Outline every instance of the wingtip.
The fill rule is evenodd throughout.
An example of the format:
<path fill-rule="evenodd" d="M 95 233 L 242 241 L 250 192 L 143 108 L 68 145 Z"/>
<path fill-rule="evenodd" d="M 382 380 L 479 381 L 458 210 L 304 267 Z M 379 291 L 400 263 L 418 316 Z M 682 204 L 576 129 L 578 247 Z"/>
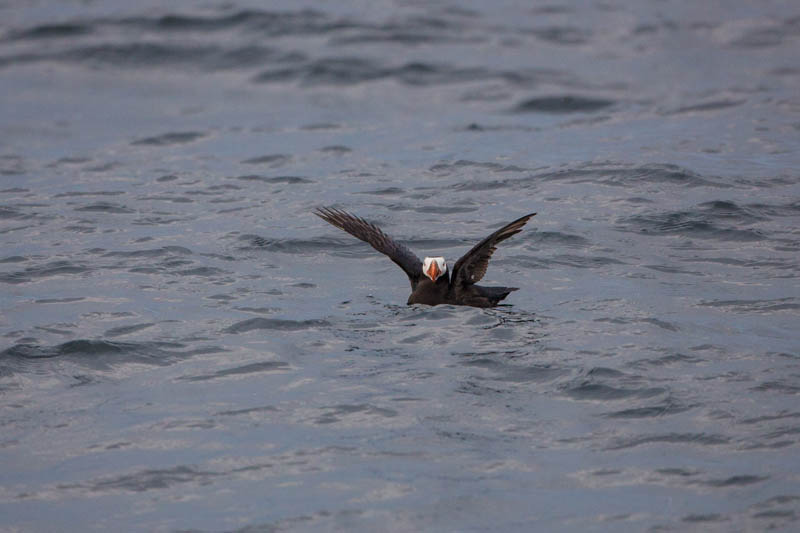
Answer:
<path fill-rule="evenodd" d="M 341 216 L 342 211 L 332 207 L 320 206 L 322 207 L 317 207 L 312 210 L 312 213 L 326 220 L 333 217 L 337 216 Z"/>
<path fill-rule="evenodd" d="M 315 212 L 320 212 L 325 214 L 342 215 L 350 215 L 347 211 L 334 207 L 323 206 L 315 208 Z"/>
<path fill-rule="evenodd" d="M 515 222 L 526 222 L 537 214 L 538 213 L 534 212 L 523 216 L 514 221 Z"/>

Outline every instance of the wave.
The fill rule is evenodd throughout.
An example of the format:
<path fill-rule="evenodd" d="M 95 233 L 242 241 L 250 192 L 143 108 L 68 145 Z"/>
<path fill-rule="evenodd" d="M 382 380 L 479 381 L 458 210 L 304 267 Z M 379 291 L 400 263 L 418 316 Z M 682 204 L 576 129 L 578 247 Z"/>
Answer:
<path fill-rule="evenodd" d="M 387 43 L 410 47 L 438 43 L 479 44 L 488 40 L 485 22 L 449 9 L 450 17 L 418 15 L 381 21 L 330 15 L 318 10 L 279 11 L 245 10 L 203 16 L 179 13 L 150 17 L 76 19 L 59 23 L 8 29 L 2 42 L 13 43 L 12 52 L 0 56 L 0 68 L 36 63 L 74 64 L 103 69 L 149 69 L 182 68 L 188 71 L 219 72 L 260 69 L 251 79 L 255 83 L 295 82 L 304 85 L 350 85 L 388 79 L 410 86 L 427 86 L 496 80 L 520 87 L 533 87 L 545 83 L 576 83 L 576 77 L 562 70 L 542 68 L 499 68 L 411 59 L 392 64 L 369 57 L 334 53 L 325 57 L 310 57 L 306 51 L 284 48 L 287 36 L 327 37 L 326 51 L 368 43 Z M 577 28 L 553 26 L 533 30 L 534 37 L 554 44 L 573 45 L 585 42 L 592 36 Z M 604 100 L 566 95 L 560 104 L 549 106 L 551 111 L 586 111 L 607 105 Z M 535 100 L 520 105 L 520 110 L 540 106 Z M 193 35 L 196 42 L 187 45 L 185 34 Z M 226 39 L 213 34 L 226 31 Z"/>
<path fill-rule="evenodd" d="M 46 52 L 24 52 L 16 54 L 0 56 L 0 68 L 35 63 L 62 63 L 83 65 L 95 68 L 129 68 L 144 69 L 183 66 L 188 70 L 217 71 L 262 67 L 266 64 L 279 64 L 307 60 L 304 54 L 292 51 L 287 52 L 267 47 L 252 45 L 224 48 L 218 45 L 204 45 L 186 46 L 174 43 L 150 43 L 133 42 L 129 43 L 111 43 L 86 45 Z"/>
<path fill-rule="evenodd" d="M 196 262 L 189 258 L 193 253 L 190 249 L 179 246 L 164 246 L 164 247 L 133 250 L 115 250 L 110 251 L 100 248 L 92 249 L 87 251 L 90 255 L 111 260 L 100 263 L 95 261 L 79 262 L 65 259 L 28 266 L 19 270 L 0 273 L 0 283 L 18 284 L 33 282 L 70 275 L 87 275 L 100 270 L 124 270 L 129 272 L 150 273 L 160 273 L 184 276 L 201 276 L 205 277 L 229 274 L 226 270 Z M 21 263 L 20 267 L 31 262 L 31 258 L 11 257 L 4 261 L 10 264 Z M 210 256 L 217 259 L 232 260 L 225 256 Z M 112 212 L 104 209 L 92 209 L 89 211 Z"/>
<path fill-rule="evenodd" d="M 642 382 L 642 378 L 619 371 L 615 369 L 603 367 L 596 367 L 588 370 L 583 375 L 576 378 L 561 387 L 563 394 L 575 400 L 590 401 L 614 401 L 639 398 L 646 399 L 666 394 L 668 390 L 661 387 L 637 386 Z"/>
<path fill-rule="evenodd" d="M 290 369 L 289 364 L 281 361 L 264 361 L 221 370 L 208 374 L 181 377 L 180 380 L 193 382 L 214 380 L 234 376 L 238 376 L 259 373 L 285 371 Z"/>
<path fill-rule="evenodd" d="M 130 144 L 141 146 L 166 146 L 178 144 L 185 144 L 207 137 L 203 132 L 172 132 L 150 137 L 142 138 L 134 141 Z"/>
<path fill-rule="evenodd" d="M 325 408 L 323 413 L 312 421 L 315 424 L 329 424 L 341 422 L 342 420 L 356 415 L 360 417 L 369 416 L 374 416 L 380 418 L 394 418 L 399 414 L 396 410 L 367 404 L 343 404 Z"/>
<path fill-rule="evenodd" d="M 765 218 L 753 210 L 741 207 L 731 201 L 713 201 L 699 204 L 690 210 L 646 213 L 622 218 L 617 222 L 617 230 L 654 235 L 680 235 L 693 238 L 749 242 L 765 240 L 767 236 L 759 229 L 741 227 L 763 220 Z"/>
<path fill-rule="evenodd" d="M 185 345 L 175 343 L 153 342 L 121 342 L 98 339 L 79 339 L 51 346 L 28 343 L 18 343 L 0 352 L 0 375 L 6 376 L 21 373 L 59 373 L 59 367 L 42 364 L 46 361 L 54 360 L 70 362 L 84 366 L 94 371 L 108 371 L 120 365 L 132 363 L 160 366 L 167 366 L 196 354 L 222 352 L 221 348 L 207 348 L 191 350 L 181 350 Z"/>
<path fill-rule="evenodd" d="M 273 252 L 290 253 L 309 253 L 343 247 L 347 247 L 358 246 L 357 241 L 335 241 L 327 239 L 273 239 L 251 234 L 248 234 L 239 236 L 239 240 L 246 243 L 245 249 L 259 249 Z"/>
<path fill-rule="evenodd" d="M 282 331 L 298 331 L 323 327 L 327 327 L 331 324 L 324 320 L 317 320 L 313 319 L 300 321 L 284 319 L 274 319 L 258 317 L 234 323 L 225 330 L 228 333 L 244 333 L 249 331 L 262 329 Z"/>
<path fill-rule="evenodd" d="M 194 466 L 179 465 L 171 468 L 157 469 L 142 469 L 128 474 L 106 477 L 81 483 L 62 483 L 57 488 L 62 491 L 70 491 L 76 494 L 109 494 L 117 492 L 130 492 L 139 493 L 151 490 L 162 490 L 187 483 L 208 485 L 213 478 L 221 475 L 220 473 L 200 470 Z"/>
<path fill-rule="evenodd" d="M 292 160 L 292 156 L 285 154 L 271 154 L 269 155 L 264 155 L 257 157 L 253 157 L 249 159 L 245 159 L 242 163 L 244 165 L 268 165 L 272 167 L 279 167 L 284 165 Z"/>
<path fill-rule="evenodd" d="M 515 255 L 505 259 L 501 258 L 493 261 L 493 264 L 501 265 L 506 263 L 525 268 L 534 269 L 548 269 L 552 268 L 559 269 L 564 266 L 574 268 L 603 269 L 607 270 L 610 265 L 623 265 L 628 264 L 621 260 L 613 257 L 588 255 L 562 254 L 558 254 L 550 257 L 535 257 L 531 256 Z"/>
<path fill-rule="evenodd" d="M 285 154 L 268 154 L 270 155 L 259 156 L 241 161 L 242 164 L 255 165 L 268 165 L 272 167 L 276 167 L 283 166 L 292 160 L 292 156 Z"/>
<path fill-rule="evenodd" d="M 36 215 L 22 210 L 17 207 L 11 206 L 0 206 L 0 220 L 24 220 L 34 218 Z"/>
<path fill-rule="evenodd" d="M 506 165 L 494 162 L 484 162 L 465 160 L 460 160 L 453 162 L 442 162 L 432 166 L 428 169 L 439 176 L 458 176 L 463 178 L 452 186 L 457 189 L 478 191 L 508 188 L 513 189 L 525 189 L 538 187 L 542 181 L 560 181 L 578 184 L 582 183 L 624 187 L 645 183 L 668 184 L 689 187 L 698 187 L 703 186 L 725 188 L 731 187 L 715 177 L 701 175 L 678 165 L 670 164 L 647 164 L 638 166 L 609 163 L 589 163 L 570 168 L 554 170 L 529 169 L 513 165 Z M 476 169 L 490 172 L 494 174 L 508 173 L 512 176 L 502 179 L 474 179 Z M 635 203 L 653 203 L 649 199 L 633 197 L 625 200 Z M 513 176 L 514 173 L 525 174 L 520 177 Z"/>
<path fill-rule="evenodd" d="M 137 212 L 134 210 L 119 204 L 107 202 L 98 202 L 95 203 L 76 208 L 75 211 L 82 212 L 94 212 L 114 214 L 131 214 Z"/>
<path fill-rule="evenodd" d="M 438 175 L 449 175 L 458 171 L 475 169 L 484 170 L 496 173 L 511 172 L 520 172 L 528 170 L 528 169 L 514 165 L 507 165 L 494 162 L 485 162 L 466 160 L 458 160 L 452 163 L 438 163 L 428 168 L 430 171 Z"/>
<path fill-rule="evenodd" d="M 313 181 L 307 178 L 299 176 L 277 176 L 271 177 L 252 174 L 250 175 L 244 175 L 235 177 L 234 179 L 245 181 L 255 181 L 272 184 L 285 184 L 292 185 L 313 183 Z"/>
<path fill-rule="evenodd" d="M 648 398 L 666 393 L 666 389 L 657 387 L 643 388 L 630 388 L 616 387 L 601 383 L 584 382 L 577 385 L 568 387 L 564 391 L 565 395 L 577 400 L 612 401 L 635 398 Z"/>
<path fill-rule="evenodd" d="M 682 433 L 673 432 L 661 434 L 646 435 L 617 439 L 609 445 L 606 449 L 611 450 L 620 450 L 652 444 L 682 444 L 694 446 L 700 445 L 705 446 L 716 446 L 729 443 L 731 439 L 723 435 L 702 433 Z"/>
<path fill-rule="evenodd" d="M 763 314 L 769 314 L 781 311 L 790 311 L 794 312 L 800 309 L 800 299 L 792 297 L 788 297 L 769 300 L 724 300 L 704 301 L 697 304 L 698 306 L 707 307 L 718 308 L 725 311 L 750 314 L 754 313 Z"/>
<path fill-rule="evenodd" d="M 546 96 L 533 98 L 526 100 L 516 105 L 512 110 L 514 113 L 529 113 L 533 112 L 558 114 L 586 112 L 594 112 L 614 105 L 616 101 L 607 99 L 593 98 L 568 94 L 562 95 Z"/>
<path fill-rule="evenodd" d="M 272 252 L 287 253 L 310 253 L 324 251 L 343 252 L 351 250 L 368 250 L 373 253 L 367 244 L 343 234 L 334 238 L 290 239 L 274 239 L 252 234 L 241 235 L 238 239 L 246 243 L 245 249 L 259 249 Z M 430 249 L 440 249 L 470 245 L 470 241 L 450 239 L 398 239 L 413 249 L 425 250 Z"/>
<path fill-rule="evenodd" d="M 681 107 L 662 113 L 665 115 L 673 115 L 693 113 L 717 111 L 739 106 L 745 103 L 747 100 L 743 100 L 719 99 Z"/>
<path fill-rule="evenodd" d="M 587 29 L 571 26 L 549 26 L 530 30 L 531 33 L 539 39 L 552 44 L 563 45 L 580 45 L 587 44 L 592 38 L 592 31 Z"/>
<path fill-rule="evenodd" d="M 514 383 L 536 383 L 552 381 L 566 374 L 567 369 L 545 364 L 521 365 L 508 363 L 497 357 L 498 353 L 489 353 L 476 357 L 469 357 L 462 361 L 463 365 L 469 367 L 478 367 L 494 372 L 490 379 Z"/>
<path fill-rule="evenodd" d="M 667 400 L 656 405 L 641 407 L 628 408 L 621 410 L 605 413 L 603 416 L 607 418 L 618 419 L 658 418 L 681 413 L 689 410 L 695 406 L 677 404 L 670 400 Z"/>
<path fill-rule="evenodd" d="M 53 277 L 68 275 L 84 274 L 92 271 L 92 268 L 66 260 L 58 260 L 35 266 L 28 267 L 20 271 L 0 273 L 0 282 L 4 283 L 15 284 L 31 282 Z"/>
<path fill-rule="evenodd" d="M 240 10 L 236 12 L 205 16 L 180 14 L 169 14 L 152 17 L 142 16 L 134 17 L 81 19 L 63 23 L 37 25 L 27 28 L 11 29 L 4 40 L 13 41 L 56 39 L 98 33 L 104 30 L 124 30 L 145 31 L 154 33 L 197 32 L 214 32 L 226 30 L 248 30 L 255 33 L 276 36 L 294 34 L 321 33 L 327 30 L 345 27 L 343 23 L 335 24 L 333 19 L 319 11 L 306 9 L 302 10 L 281 12 L 258 10 Z"/>
<path fill-rule="evenodd" d="M 535 176 L 536 179 L 557 180 L 564 180 L 576 183 L 597 183 L 605 185 L 625 187 L 638 183 L 676 184 L 688 187 L 707 186 L 724 187 L 721 183 L 715 180 L 674 164 L 649 164 L 637 166 L 629 166 L 609 164 L 590 164 L 575 168 L 542 173 Z"/>
<path fill-rule="evenodd" d="M 759 49 L 777 47 L 796 37 L 800 23 L 800 17 L 795 16 L 781 20 L 772 20 L 761 18 L 747 18 L 738 20 L 734 19 L 719 26 L 714 32 L 716 38 L 724 44 L 732 48 Z"/>
<path fill-rule="evenodd" d="M 408 85 L 424 86 L 494 79 L 506 77 L 504 73 L 479 67 L 458 67 L 445 64 L 438 64 L 419 62 L 411 62 L 392 67 L 368 58 L 358 57 L 326 57 L 264 71 L 252 78 L 255 83 L 297 82 L 303 85 L 351 85 L 367 82 L 389 79 Z"/>

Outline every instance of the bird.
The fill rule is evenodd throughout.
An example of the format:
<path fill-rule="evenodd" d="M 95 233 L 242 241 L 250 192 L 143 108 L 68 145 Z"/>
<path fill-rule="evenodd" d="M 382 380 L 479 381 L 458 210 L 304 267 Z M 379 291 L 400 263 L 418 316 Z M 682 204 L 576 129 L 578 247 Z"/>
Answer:
<path fill-rule="evenodd" d="M 479 242 L 449 268 L 443 256 L 425 257 L 422 261 L 408 248 L 390 237 L 374 224 L 340 209 L 329 207 L 319 207 L 313 213 L 334 226 L 369 244 L 376 250 L 386 255 L 406 273 L 410 282 L 412 291 L 406 305 L 421 304 L 433 306 L 441 304 L 468 306 L 483 308 L 494 307 L 518 287 L 489 287 L 477 285 L 486 272 L 489 262 L 499 243 L 520 232 L 522 228 L 535 213 L 527 214 L 502 227 Z"/>

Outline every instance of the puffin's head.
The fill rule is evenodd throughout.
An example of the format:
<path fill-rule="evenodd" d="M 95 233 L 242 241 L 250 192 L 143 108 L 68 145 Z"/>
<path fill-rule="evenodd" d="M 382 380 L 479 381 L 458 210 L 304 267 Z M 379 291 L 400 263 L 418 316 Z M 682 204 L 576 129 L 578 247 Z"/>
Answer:
<path fill-rule="evenodd" d="M 448 270 L 444 257 L 425 257 L 422 268 L 424 275 L 434 281 L 435 281 Z"/>

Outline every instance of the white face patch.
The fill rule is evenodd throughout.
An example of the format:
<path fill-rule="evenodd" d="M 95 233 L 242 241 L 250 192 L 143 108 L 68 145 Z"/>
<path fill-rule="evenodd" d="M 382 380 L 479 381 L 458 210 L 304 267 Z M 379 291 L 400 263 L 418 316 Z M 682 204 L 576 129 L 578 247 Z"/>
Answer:
<path fill-rule="evenodd" d="M 439 272 L 438 273 L 437 278 L 444 274 L 447 270 L 447 266 L 444 257 L 425 257 L 422 269 L 425 276 L 435 281 L 435 278 L 431 277 L 430 273 L 432 264 L 435 263 Z"/>

